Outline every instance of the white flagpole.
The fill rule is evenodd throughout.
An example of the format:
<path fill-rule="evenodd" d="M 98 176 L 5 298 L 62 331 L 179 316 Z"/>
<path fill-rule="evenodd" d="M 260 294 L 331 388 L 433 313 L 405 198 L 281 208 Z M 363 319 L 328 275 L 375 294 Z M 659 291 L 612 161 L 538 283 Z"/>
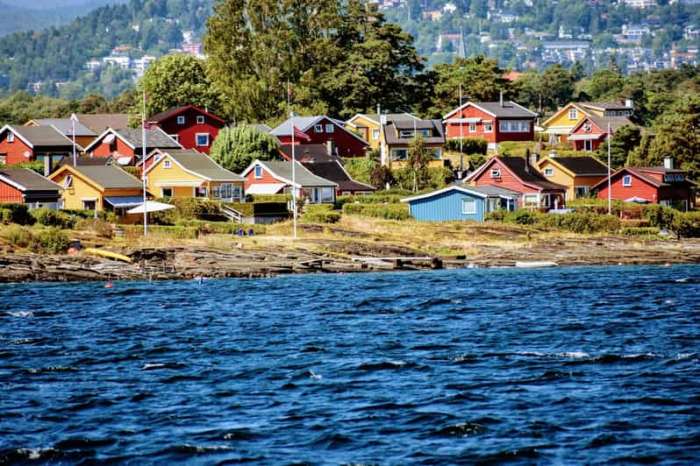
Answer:
<path fill-rule="evenodd" d="M 292 124 L 292 191 L 293 220 L 293 238 L 296 239 L 297 237 L 297 203 L 296 196 L 297 198 L 296 185 L 296 172 L 295 165 L 296 167 L 295 150 L 295 135 L 294 116 L 293 112 L 289 114 Z"/>
<path fill-rule="evenodd" d="M 464 171 L 463 164 L 464 157 L 463 150 L 463 123 L 461 120 L 459 124 L 460 126 L 460 176 L 463 176 Z M 458 108 L 462 109 L 461 108 L 462 104 L 462 86 L 460 82 L 459 87 L 459 101 Z M 463 114 L 461 109 L 459 114 L 460 120 L 463 119 Z"/>
<path fill-rule="evenodd" d="M 146 93 L 144 88 L 143 93 L 142 124 L 142 162 L 143 206 L 144 208 L 143 217 L 144 237 L 148 235 L 147 198 L 147 194 L 146 159 L 146 146 L 147 142 L 146 133 Z"/>
<path fill-rule="evenodd" d="M 608 214 L 611 215 L 612 213 L 612 202 L 611 181 L 611 136 L 612 138 L 611 130 L 611 126 L 609 121 L 608 124 L 607 133 L 608 165 Z"/>
<path fill-rule="evenodd" d="M 72 133 L 73 155 L 73 166 L 77 168 L 77 159 L 76 138 L 76 126 L 75 124 L 77 120 L 77 117 L 75 113 L 73 113 L 70 118 L 72 123 Z"/>

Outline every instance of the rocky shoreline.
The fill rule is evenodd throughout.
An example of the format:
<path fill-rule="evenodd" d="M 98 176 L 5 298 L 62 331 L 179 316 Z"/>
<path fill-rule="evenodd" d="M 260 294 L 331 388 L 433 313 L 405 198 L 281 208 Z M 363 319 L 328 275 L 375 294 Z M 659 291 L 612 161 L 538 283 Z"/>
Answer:
<path fill-rule="evenodd" d="M 84 254 L 72 255 L 43 255 L 24 253 L 6 253 L 0 259 L 0 283 L 38 281 L 52 282 L 128 280 L 171 280 L 205 278 L 256 278 L 290 274 L 323 273 L 348 273 L 476 267 L 505 267 L 541 263 L 564 266 L 579 265 L 599 265 L 700 263 L 700 242 L 653 241 L 642 244 L 619 238 L 583 238 L 552 241 L 540 241 L 509 248 L 488 244 L 479 245 L 477 254 L 470 256 L 445 256 L 427 255 L 423 252 L 397 246 L 375 247 L 354 243 L 328 241 L 323 245 L 328 253 L 302 249 L 277 250 L 270 248 L 234 249 L 228 252 L 201 247 L 142 248 L 121 252 L 131 258 L 132 262 L 128 263 Z"/>

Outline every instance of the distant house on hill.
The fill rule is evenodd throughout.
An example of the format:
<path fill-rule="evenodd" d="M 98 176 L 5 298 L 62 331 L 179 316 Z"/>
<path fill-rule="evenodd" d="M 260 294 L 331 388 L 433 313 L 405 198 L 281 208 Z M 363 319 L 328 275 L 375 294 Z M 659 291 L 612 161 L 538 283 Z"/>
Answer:
<path fill-rule="evenodd" d="M 387 159 L 391 163 L 396 162 L 400 163 L 408 159 L 409 148 L 416 138 L 422 138 L 424 145 L 431 153 L 433 161 L 432 165 L 442 165 L 442 153 L 445 142 L 445 136 L 441 120 L 403 119 L 394 119 L 387 121 L 383 128 L 382 138 L 384 139 L 388 156 Z"/>
<path fill-rule="evenodd" d="M 487 140 L 489 149 L 495 149 L 499 143 L 507 141 L 534 141 L 534 128 L 537 114 L 512 101 L 501 101 L 497 102 L 467 102 L 444 116 L 445 133 L 448 140 L 464 138 L 481 138 Z"/>
<path fill-rule="evenodd" d="M 32 208 L 39 208 L 44 207 L 57 209 L 61 193 L 61 187 L 55 183 L 27 168 L 0 168 L 0 203 L 10 203 L 25 204 Z"/>
<path fill-rule="evenodd" d="M 206 110 L 193 105 L 176 107 L 150 117 L 148 122 L 159 127 L 181 145 L 184 149 L 195 149 L 200 152 L 209 153 L 212 144 L 218 134 L 220 129 L 226 126 L 225 120 Z"/>
<path fill-rule="evenodd" d="M 72 141 L 73 137 L 73 122 L 68 118 L 47 118 L 45 119 L 33 119 L 28 121 L 25 126 L 35 127 L 52 126 L 61 133 Z M 75 140 L 78 146 L 84 147 L 90 144 L 98 134 L 78 121 L 75 124 Z"/>
<path fill-rule="evenodd" d="M 294 144 L 301 146 L 308 144 L 332 144 L 332 154 L 341 157 L 358 157 L 364 156 L 369 143 L 345 128 L 343 123 L 329 117 L 322 115 L 321 116 L 299 117 L 290 118 L 272 130 L 270 134 L 278 138 L 282 145 L 292 145 L 292 132 L 295 127 L 298 131 L 294 138 Z"/>
<path fill-rule="evenodd" d="M 63 158 L 73 154 L 73 142 L 64 135 L 53 126 L 15 126 L 7 125 L 0 130 L 0 163 L 4 165 L 13 165 L 35 161 L 44 161 L 44 174 L 48 175 L 60 162 Z M 77 148 L 82 151 L 82 146 Z"/>
<path fill-rule="evenodd" d="M 110 157 L 120 165 L 134 165 L 142 158 L 143 150 L 143 137 L 141 128 L 130 128 L 118 130 L 109 127 L 89 145 L 84 150 L 90 158 L 105 158 Z M 155 149 L 182 149 L 180 144 L 158 127 L 146 129 L 146 155 Z"/>

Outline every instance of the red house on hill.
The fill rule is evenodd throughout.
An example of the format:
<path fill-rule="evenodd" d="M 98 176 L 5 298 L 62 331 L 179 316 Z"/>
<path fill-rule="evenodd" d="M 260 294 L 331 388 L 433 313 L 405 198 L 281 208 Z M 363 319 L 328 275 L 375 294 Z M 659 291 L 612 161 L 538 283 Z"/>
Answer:
<path fill-rule="evenodd" d="M 152 126 L 158 126 L 180 144 L 184 149 L 194 149 L 200 152 L 209 154 L 211 145 L 216 138 L 220 129 L 226 126 L 226 122 L 221 118 L 206 110 L 192 105 L 188 105 L 174 108 L 150 117 L 148 122 Z"/>
<path fill-rule="evenodd" d="M 505 157 L 495 156 L 486 162 L 472 174 L 466 178 L 465 183 L 475 186 L 495 186 L 522 194 L 518 201 L 520 207 L 547 208 L 557 208 L 563 206 L 565 202 L 566 187 L 546 180 L 527 159 L 519 157 Z"/>
<path fill-rule="evenodd" d="M 499 102 L 468 102 L 447 114 L 443 120 L 445 127 L 445 135 L 447 139 L 474 138 L 481 138 L 487 141 L 490 149 L 495 149 L 498 143 L 506 141 L 534 141 L 534 127 L 537 114 L 511 101 L 501 101 Z"/>
<path fill-rule="evenodd" d="M 63 158 L 71 155 L 73 151 L 73 142 L 52 126 L 39 126 L 35 127 L 25 126 L 12 126 L 8 125 L 0 129 L 0 164 L 7 165 L 12 165 L 39 160 L 44 162 L 44 174 L 48 175 Z M 76 150 L 81 151 L 81 147 L 77 145 Z"/>
<path fill-rule="evenodd" d="M 582 119 L 571 131 L 568 137 L 568 141 L 570 141 L 574 150 L 581 151 L 594 151 L 607 140 L 609 127 L 612 134 L 621 127 L 627 125 L 634 126 L 627 116 L 612 116 L 608 117 L 591 114 Z"/>
<path fill-rule="evenodd" d="M 273 136 L 277 137 L 282 145 L 290 145 L 292 141 L 292 132 L 294 127 L 307 137 L 302 139 L 299 134 L 296 135 L 294 143 L 299 145 L 310 144 L 323 144 L 332 146 L 333 155 L 341 157 L 355 157 L 364 156 L 368 145 L 366 141 L 344 128 L 343 124 L 336 120 L 325 116 L 314 116 L 310 117 L 295 117 L 288 119 L 270 132 Z"/>
<path fill-rule="evenodd" d="M 143 150 L 143 138 L 141 128 L 132 128 L 117 130 L 109 128 L 94 140 L 90 145 L 85 148 L 87 155 L 92 158 L 103 158 L 112 157 L 119 165 L 134 165 L 138 159 L 142 158 Z M 158 127 L 154 127 L 146 130 L 146 155 L 155 149 L 181 149 L 180 144 Z"/>
<path fill-rule="evenodd" d="M 680 210 L 689 210 L 694 207 L 695 195 L 695 185 L 687 179 L 685 171 L 673 168 L 673 162 L 672 158 L 666 158 L 662 167 L 628 167 L 620 169 L 611 175 L 611 183 L 612 199 L 621 201 L 659 204 L 674 207 Z M 608 181 L 607 177 L 591 188 L 597 195 L 598 199 L 608 199 Z"/>

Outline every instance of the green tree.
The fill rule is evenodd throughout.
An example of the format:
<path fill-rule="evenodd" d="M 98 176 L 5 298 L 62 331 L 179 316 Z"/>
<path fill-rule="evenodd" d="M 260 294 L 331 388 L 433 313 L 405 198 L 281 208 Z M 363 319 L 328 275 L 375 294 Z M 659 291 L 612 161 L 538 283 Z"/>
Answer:
<path fill-rule="evenodd" d="M 427 186 L 430 181 L 430 174 L 428 168 L 429 163 L 432 158 L 432 153 L 430 149 L 425 146 L 425 140 L 421 137 L 415 137 L 412 141 L 408 149 L 408 156 L 404 170 L 405 172 L 405 178 L 411 185 L 411 189 L 415 192 Z"/>
<path fill-rule="evenodd" d="M 641 133 L 638 127 L 629 125 L 625 125 L 615 130 L 610 142 L 611 166 L 615 169 L 625 166 L 632 151 L 638 147 L 641 141 Z M 608 145 L 605 143 L 599 146 L 596 155 L 600 160 L 607 164 L 608 156 Z"/>
<path fill-rule="evenodd" d="M 151 115 L 164 111 L 176 106 L 191 104 L 210 109 L 214 112 L 218 111 L 219 105 L 218 95 L 212 90 L 212 86 L 206 76 L 204 64 L 200 59 L 187 54 L 173 54 L 161 58 L 156 61 L 148 68 L 139 84 L 139 90 L 145 90 L 147 97 L 147 113 Z"/>
<path fill-rule="evenodd" d="M 594 100 L 606 98 L 614 98 L 618 96 L 622 90 L 624 85 L 624 78 L 617 70 L 609 69 L 603 69 L 593 73 L 590 78 L 582 83 L 582 89 L 585 94 Z"/>
<path fill-rule="evenodd" d="M 222 128 L 212 145 L 210 155 L 215 161 L 225 168 L 237 173 L 242 172 L 254 159 L 269 160 L 279 155 L 279 144 L 276 138 L 251 126 L 241 124 L 241 126 Z"/>

